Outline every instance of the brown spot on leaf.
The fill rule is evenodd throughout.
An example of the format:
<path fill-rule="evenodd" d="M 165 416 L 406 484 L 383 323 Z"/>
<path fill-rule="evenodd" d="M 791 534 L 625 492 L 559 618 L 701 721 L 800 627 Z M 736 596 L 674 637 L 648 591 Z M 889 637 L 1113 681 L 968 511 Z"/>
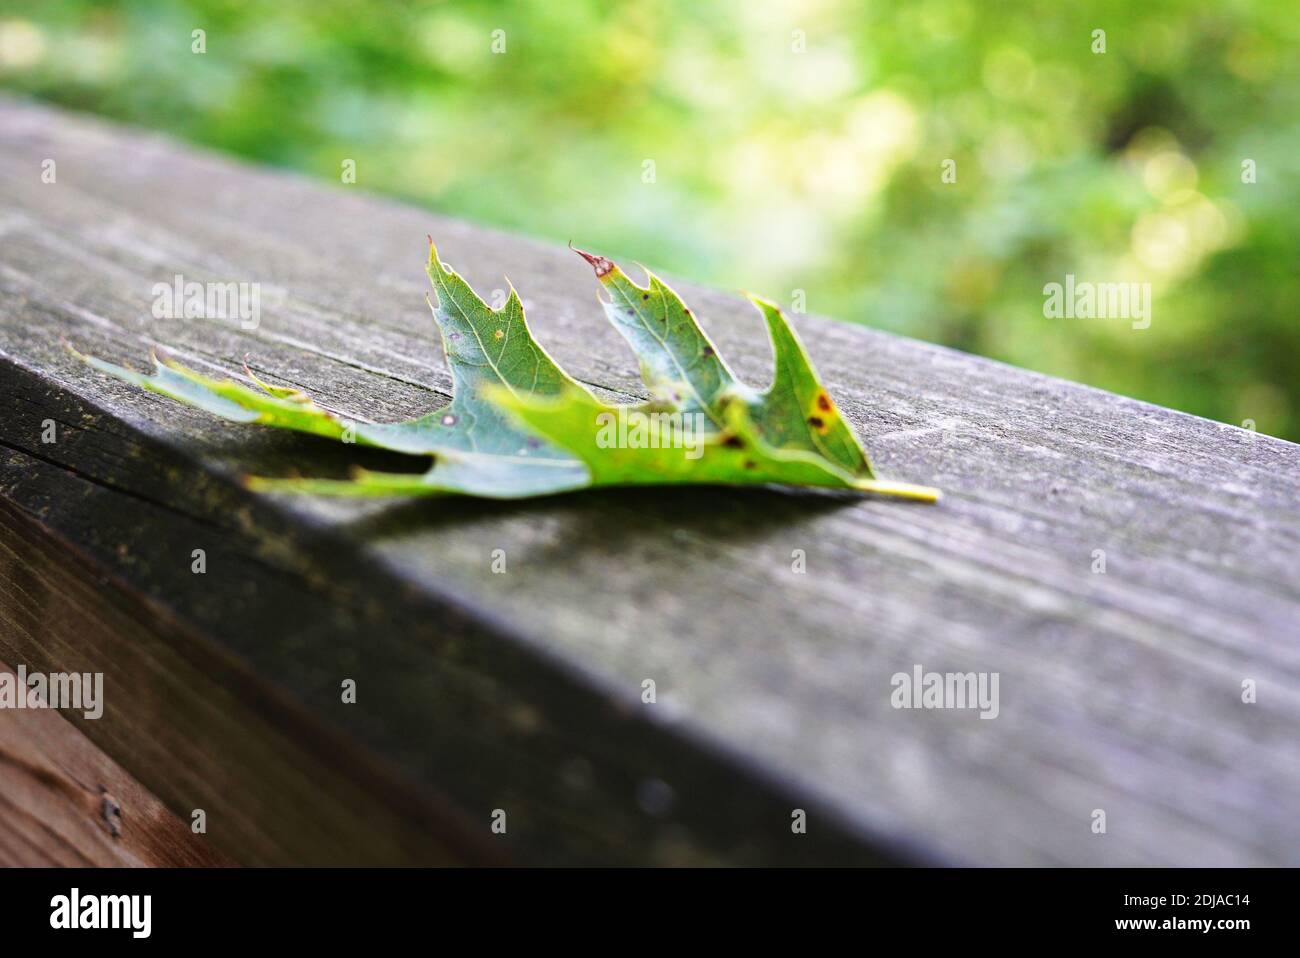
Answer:
<path fill-rule="evenodd" d="M 706 357 L 712 357 L 715 355 L 715 351 L 712 346 L 708 346 L 706 345 L 702 351 L 702 355 Z"/>
<path fill-rule="evenodd" d="M 807 419 L 810 426 L 820 433 L 825 433 L 828 428 L 823 418 L 819 416 L 811 416 Z"/>
<path fill-rule="evenodd" d="M 826 393 L 822 392 L 818 394 L 816 401 L 817 407 L 824 412 L 829 412 L 832 408 L 829 398 Z"/>
<path fill-rule="evenodd" d="M 723 445 L 731 448 L 740 449 L 745 447 L 745 442 L 738 436 L 733 434 L 727 436 L 722 442 Z"/>

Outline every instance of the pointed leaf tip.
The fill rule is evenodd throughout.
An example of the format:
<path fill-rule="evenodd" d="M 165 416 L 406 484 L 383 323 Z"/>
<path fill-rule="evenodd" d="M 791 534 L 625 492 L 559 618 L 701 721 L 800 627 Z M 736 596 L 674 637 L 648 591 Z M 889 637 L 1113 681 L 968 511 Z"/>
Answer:
<path fill-rule="evenodd" d="M 615 264 L 606 257 L 590 254 L 573 246 L 571 240 L 568 247 L 580 256 L 592 266 L 598 279 L 602 279 L 614 270 Z"/>
<path fill-rule="evenodd" d="M 428 257 L 426 265 L 426 272 L 431 274 L 436 265 L 441 270 L 442 264 L 437 249 L 431 234 L 425 234 L 428 241 Z"/>

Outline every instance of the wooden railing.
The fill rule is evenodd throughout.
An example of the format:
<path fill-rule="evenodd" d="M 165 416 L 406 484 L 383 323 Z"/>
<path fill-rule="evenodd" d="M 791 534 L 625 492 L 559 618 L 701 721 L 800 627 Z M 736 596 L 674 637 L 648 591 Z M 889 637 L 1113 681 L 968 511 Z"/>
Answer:
<path fill-rule="evenodd" d="M 186 823 L 203 809 L 210 844 L 240 863 L 397 862 L 1297 864 L 1300 834 L 1300 448 L 1289 443 L 847 323 L 794 316 L 816 365 L 886 476 L 942 487 L 938 506 L 765 490 L 613 490 L 509 504 L 460 499 L 358 502 L 252 494 L 240 476 L 343 469 L 365 455 L 354 446 L 228 423 L 93 373 L 60 343 L 142 369 L 152 344 L 200 369 L 300 385 L 329 407 L 374 422 L 432 410 L 451 390 L 425 300 L 425 234 L 480 291 L 516 286 L 538 337 L 567 370 L 611 395 L 643 395 L 635 363 L 600 313 L 589 268 L 568 251 L 279 172 L 256 169 L 95 120 L 0 99 L 0 661 L 35 669 L 104 672 L 106 714 L 70 720 Z M 152 288 L 179 275 L 190 281 L 259 283 L 261 321 L 154 318 Z M 770 359 L 759 320 L 738 296 L 681 286 L 739 374 L 761 382 Z M 916 671 L 998 676 L 996 710 L 895 708 L 897 684 Z"/>

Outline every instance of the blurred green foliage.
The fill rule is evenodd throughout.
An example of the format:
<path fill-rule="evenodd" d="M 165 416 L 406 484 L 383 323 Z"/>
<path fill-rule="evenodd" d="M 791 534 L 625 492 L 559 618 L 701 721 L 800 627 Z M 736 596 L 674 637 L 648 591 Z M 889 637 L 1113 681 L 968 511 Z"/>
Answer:
<path fill-rule="evenodd" d="M 935 341 L 1217 419 L 1299 440 L 1300 252 L 1300 18 L 1293 3 L 1249 0 L 990 4 L 972 0 L 724 2 L 383 2 L 270 0 L 0 0 L 0 85 L 334 180 L 344 157 L 356 160 L 360 187 L 401 195 L 449 213 L 634 258 L 666 271 L 791 302 L 802 289 L 810 310 Z M 1153 292 L 1152 326 L 1136 331 L 1127 320 L 1045 318 L 1043 287 L 1068 275 L 1095 282 L 1150 282 Z M 191 52 L 194 29 L 206 30 L 206 53 Z M 956 182 L 942 182 L 945 159 L 955 161 Z M 1245 160 L 1254 161 L 1257 182 L 1242 182 Z M 1105 30 L 1105 53 L 1094 52 L 1098 30 Z"/>

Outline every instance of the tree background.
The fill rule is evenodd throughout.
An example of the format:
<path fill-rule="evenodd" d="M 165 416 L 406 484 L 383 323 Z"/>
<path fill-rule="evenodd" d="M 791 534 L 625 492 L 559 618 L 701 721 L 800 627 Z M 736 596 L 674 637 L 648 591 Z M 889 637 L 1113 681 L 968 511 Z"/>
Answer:
<path fill-rule="evenodd" d="M 394 194 L 440 211 L 645 262 L 670 274 L 763 293 L 788 305 L 802 289 L 808 310 L 933 341 L 1220 420 L 1300 440 L 1300 279 L 1296 276 L 1300 238 L 1300 19 L 1293 3 L 1248 0 L 994 4 L 949 0 L 884 4 L 853 0 L 358 2 L 354 0 L 0 0 L 0 86 L 335 181 L 343 158 L 355 159 L 359 188 Z M 1152 326 L 1136 331 L 1126 319 L 1047 319 L 1043 287 L 1068 275 L 1092 282 L 1149 282 L 1153 291 Z M 956 183 L 941 182 L 944 160 L 955 161 Z M 191 50 L 195 29 L 205 30 L 206 53 Z M 1245 160 L 1255 163 L 1256 183 L 1242 182 Z M 1105 53 L 1094 52 L 1096 30 L 1105 30 Z"/>

